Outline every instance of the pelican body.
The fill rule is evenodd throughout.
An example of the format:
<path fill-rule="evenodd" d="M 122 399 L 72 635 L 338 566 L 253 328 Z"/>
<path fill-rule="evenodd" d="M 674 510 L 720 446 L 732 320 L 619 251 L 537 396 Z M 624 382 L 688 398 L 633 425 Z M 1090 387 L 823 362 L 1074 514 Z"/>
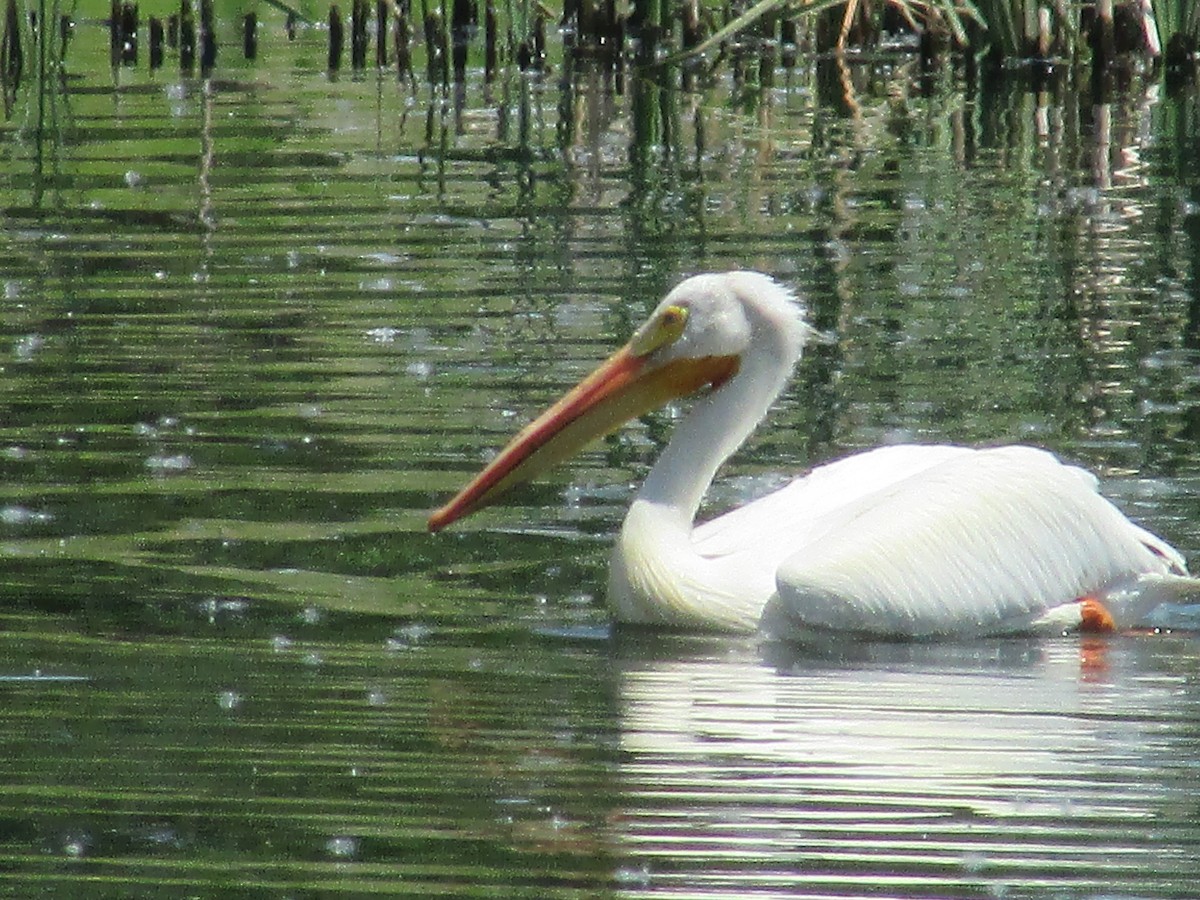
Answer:
<path fill-rule="evenodd" d="M 717 471 L 763 420 L 813 334 L 793 293 L 762 273 L 738 271 L 689 277 L 670 292 L 626 345 L 517 435 L 469 484 L 429 518 L 430 531 L 439 531 L 628 421 L 681 395 L 698 395 L 632 502 L 613 551 L 607 599 L 618 622 L 731 632 L 761 631 L 770 638 L 803 641 L 830 634 L 916 639 L 1078 629 L 1109 630 L 1130 625 L 1159 603 L 1198 591 L 1178 550 L 1133 523 L 1099 493 L 1095 476 L 1030 446 L 978 449 L 941 445 L 886 446 L 821 466 L 766 496 L 702 524 L 693 524 L 702 499 Z"/>

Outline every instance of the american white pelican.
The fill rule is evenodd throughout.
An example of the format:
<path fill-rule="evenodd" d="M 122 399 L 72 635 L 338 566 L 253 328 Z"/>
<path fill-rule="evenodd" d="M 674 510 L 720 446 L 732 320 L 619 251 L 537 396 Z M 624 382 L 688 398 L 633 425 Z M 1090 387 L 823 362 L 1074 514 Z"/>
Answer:
<path fill-rule="evenodd" d="M 678 396 L 700 392 L 629 508 L 613 553 L 608 600 L 618 621 L 739 633 L 761 629 L 771 637 L 802 640 L 833 632 L 882 637 L 924 638 L 1080 628 L 1106 631 L 1129 624 L 1157 603 L 1197 590 L 1178 551 L 1130 521 L 1098 492 L 1095 477 L 1041 450 L 1017 445 L 979 450 L 953 446 L 886 446 L 822 466 L 777 491 L 701 525 L 692 524 L 702 497 L 718 469 L 752 432 L 780 392 L 812 333 L 793 294 L 768 277 L 748 270 L 690 277 L 670 292 L 627 344 L 516 436 L 468 485 L 429 518 L 429 530 L 438 532 L 625 422 Z"/>

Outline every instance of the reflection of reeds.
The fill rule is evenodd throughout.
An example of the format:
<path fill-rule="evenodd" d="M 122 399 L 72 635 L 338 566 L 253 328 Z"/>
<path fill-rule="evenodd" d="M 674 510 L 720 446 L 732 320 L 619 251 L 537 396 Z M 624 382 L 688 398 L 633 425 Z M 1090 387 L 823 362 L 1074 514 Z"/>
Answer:
<path fill-rule="evenodd" d="M 546 22 L 557 20 L 563 29 L 566 52 L 614 68 L 626 64 L 673 64 L 716 50 L 716 60 L 735 59 L 744 51 L 757 49 L 763 57 L 760 69 L 791 63 L 799 50 L 825 53 L 881 46 L 899 37 L 902 44 L 918 48 L 927 64 L 941 62 L 950 50 L 994 61 L 1033 60 L 1042 64 L 1090 62 L 1102 69 L 1124 55 L 1158 59 L 1165 41 L 1178 68 L 1191 67 L 1200 29 L 1200 5 L 1171 0 L 1101 0 L 1085 7 L 1062 0 L 883 0 L 763 0 L 719 5 L 713 0 L 686 0 L 680 3 L 638 2 L 623 14 L 612 0 L 563 0 L 556 11 L 534 0 L 509 0 L 502 6 L 509 40 L 501 47 L 495 4 L 486 0 L 484 41 L 488 72 L 493 72 L 501 58 L 525 70 L 543 69 Z M 424 37 L 431 81 L 447 81 L 447 48 L 454 47 L 456 80 L 462 76 L 468 38 L 476 33 L 477 0 L 453 0 L 453 15 L 425 0 Z"/>
<path fill-rule="evenodd" d="M 835 54 L 851 48 L 917 48 L 927 72 L 943 64 L 952 53 L 967 57 L 970 66 L 983 57 L 995 64 L 1015 60 L 1047 67 L 1091 62 L 1100 71 L 1116 61 L 1165 57 L 1169 75 L 1193 77 L 1200 32 L 1200 3 L 1178 0 L 1102 0 L 1081 6 L 1065 0 L 692 0 L 639 0 L 624 7 L 615 0 L 562 0 L 552 8 L 540 0 L 422 0 L 416 9 L 411 0 L 351 0 L 346 13 L 334 2 L 328 7 L 328 69 L 339 69 L 347 37 L 355 70 L 366 68 L 372 36 L 378 68 L 395 65 L 401 77 L 412 79 L 414 51 L 424 50 L 426 78 L 436 85 L 463 82 L 471 53 L 479 51 L 488 82 L 506 65 L 537 72 L 548 71 L 547 30 L 558 24 L 565 55 L 610 70 L 641 66 L 669 66 L 707 54 L 711 68 L 731 63 L 736 78 L 767 85 L 778 68 L 794 66 L 801 54 Z M 214 0 L 178 0 L 177 13 L 170 17 L 167 45 L 177 49 L 180 71 L 191 74 L 198 53 L 202 75 L 216 63 Z M 19 0 L 7 0 L 0 54 L 0 71 L 8 113 L 27 58 L 29 25 L 45 19 L 44 0 L 23 0 L 39 4 L 39 11 L 27 17 Z M 113 66 L 138 64 L 137 4 L 110 0 Z M 257 15 L 244 17 L 243 54 L 249 59 L 257 54 Z M 162 65 L 162 22 L 150 19 L 150 67 Z M 289 39 L 302 17 L 283 0 L 265 1 L 286 16 Z"/>
<path fill-rule="evenodd" d="M 178 41 L 180 68 L 182 72 L 190 73 L 194 66 L 196 42 L 196 28 L 190 0 L 181 0 L 180 11 L 177 18 L 178 26 Z"/>
<path fill-rule="evenodd" d="M 329 70 L 334 71 L 340 68 L 344 42 L 344 32 L 341 14 L 338 6 L 335 4 L 330 7 L 328 22 L 329 46 L 327 63 Z"/>
<path fill-rule="evenodd" d="M 1155 9 L 1161 35 L 1165 38 L 1165 58 L 1169 73 L 1182 74 L 1193 72 L 1197 52 L 1200 47 L 1200 3 L 1193 2 L 1185 3 L 1181 0 L 1175 2 L 1163 3 Z"/>
<path fill-rule="evenodd" d="M 0 80 L 2 84 L 6 119 L 11 116 L 16 90 L 19 85 L 23 69 L 23 54 L 20 16 L 17 9 L 16 0 L 7 0 L 3 33 L 0 39 Z"/>
<path fill-rule="evenodd" d="M 32 73 L 34 80 L 33 88 L 37 103 L 38 128 L 39 132 L 44 121 L 46 96 L 50 88 L 49 82 L 60 74 L 71 30 L 70 19 L 59 14 L 58 0 L 52 0 L 53 6 L 48 10 L 46 0 L 37 0 L 36 8 L 30 9 L 26 18 L 22 16 L 16 0 L 8 0 L 5 11 L 3 32 L 0 36 L 0 82 L 3 86 L 6 119 L 12 115 L 18 90 L 26 73 L 26 47 L 32 48 L 34 66 Z M 52 22 L 58 23 L 60 40 L 53 54 L 50 42 L 50 30 L 45 24 Z"/>
<path fill-rule="evenodd" d="M 70 17 L 61 14 L 59 0 L 32 0 L 23 12 L 15 0 L 8 0 L 5 10 L 3 31 L 0 35 L 0 75 L 6 120 L 20 112 L 24 124 L 19 132 L 28 140 L 33 168 L 30 185 L 33 207 L 40 206 L 46 182 L 43 176 L 49 152 L 51 166 L 55 164 L 54 154 L 62 143 L 60 107 L 65 97 L 63 75 L 64 61 L 72 31 Z"/>
<path fill-rule="evenodd" d="M 977 9 L 988 27 L 987 48 L 996 59 L 1029 58 L 1066 61 L 1072 63 L 1090 62 L 1095 68 L 1104 68 L 1123 55 L 1157 60 L 1166 51 L 1169 65 L 1192 68 L 1200 34 L 1200 5 L 1184 0 L 1102 0 L 1092 4 L 1076 5 L 1060 0 L 1038 4 L 1027 0 L 978 0 Z"/>
<path fill-rule="evenodd" d="M 1179 0 L 1120 0 L 1102 0 L 1086 7 L 1060 0 L 1038 3 L 1031 0 L 978 0 L 972 3 L 955 0 L 888 0 L 882 4 L 862 0 L 758 0 L 702 38 L 699 33 L 706 20 L 705 9 L 685 2 L 678 11 L 683 39 L 673 60 L 685 59 L 729 42 L 781 41 L 785 44 L 803 42 L 819 53 L 875 46 L 888 34 L 907 32 L 928 55 L 930 48 L 948 46 L 973 54 L 985 53 L 995 60 L 1029 59 L 1077 63 L 1089 59 L 1101 68 L 1123 54 L 1139 54 L 1154 60 L 1161 54 L 1164 35 L 1178 65 L 1186 65 L 1194 55 L 1200 30 L 1200 5 Z"/>

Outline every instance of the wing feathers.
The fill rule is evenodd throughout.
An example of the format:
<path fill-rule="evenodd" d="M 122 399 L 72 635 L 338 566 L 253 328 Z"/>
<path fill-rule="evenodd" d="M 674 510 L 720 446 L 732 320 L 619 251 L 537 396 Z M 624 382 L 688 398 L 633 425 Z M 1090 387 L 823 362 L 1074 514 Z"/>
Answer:
<path fill-rule="evenodd" d="M 1142 573 L 1171 571 L 1179 554 L 1164 555 L 1157 539 L 1148 547 L 1145 534 L 1095 491 L 1093 478 L 1044 452 L 1021 446 L 945 454 L 931 464 L 854 500 L 838 510 L 836 525 L 802 543 L 777 569 L 777 592 L 767 616 L 778 630 L 781 626 L 905 637 L 984 633 L 1040 614 L 1051 608 Z"/>

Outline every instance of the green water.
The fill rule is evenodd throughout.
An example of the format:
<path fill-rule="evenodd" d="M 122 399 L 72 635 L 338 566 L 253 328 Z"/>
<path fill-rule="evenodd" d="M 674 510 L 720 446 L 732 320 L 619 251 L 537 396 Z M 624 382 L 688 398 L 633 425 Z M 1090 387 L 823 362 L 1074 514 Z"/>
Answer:
<path fill-rule="evenodd" d="M 435 538 L 423 519 L 518 427 L 624 338 L 670 285 L 691 271 L 746 265 L 775 274 L 806 296 L 813 321 L 837 339 L 810 352 L 771 418 L 714 489 L 710 509 L 724 508 L 826 458 L 896 440 L 1038 443 L 1095 470 L 1122 509 L 1200 559 L 1200 173 L 1196 96 L 1138 83 L 1102 104 L 1068 90 L 1039 95 L 1008 85 L 921 84 L 915 67 L 890 64 L 847 71 L 796 69 L 763 89 L 720 75 L 685 92 L 677 82 L 576 71 L 559 57 L 550 75 L 415 90 L 374 73 L 326 75 L 321 35 L 264 33 L 256 64 L 224 54 L 211 81 L 107 67 L 107 33 L 79 27 L 62 90 L 49 95 L 40 129 L 33 85 L 22 86 L 0 145 L 0 892 L 15 897 L 631 896 L 1192 897 L 1200 853 L 1195 771 L 1200 755 L 1200 648 L 1181 609 L 1167 634 L 926 647 L 868 646 L 836 654 L 777 658 L 748 641 L 614 632 L 602 606 L 607 543 L 678 410 L 648 417 L 545 480 Z"/>

